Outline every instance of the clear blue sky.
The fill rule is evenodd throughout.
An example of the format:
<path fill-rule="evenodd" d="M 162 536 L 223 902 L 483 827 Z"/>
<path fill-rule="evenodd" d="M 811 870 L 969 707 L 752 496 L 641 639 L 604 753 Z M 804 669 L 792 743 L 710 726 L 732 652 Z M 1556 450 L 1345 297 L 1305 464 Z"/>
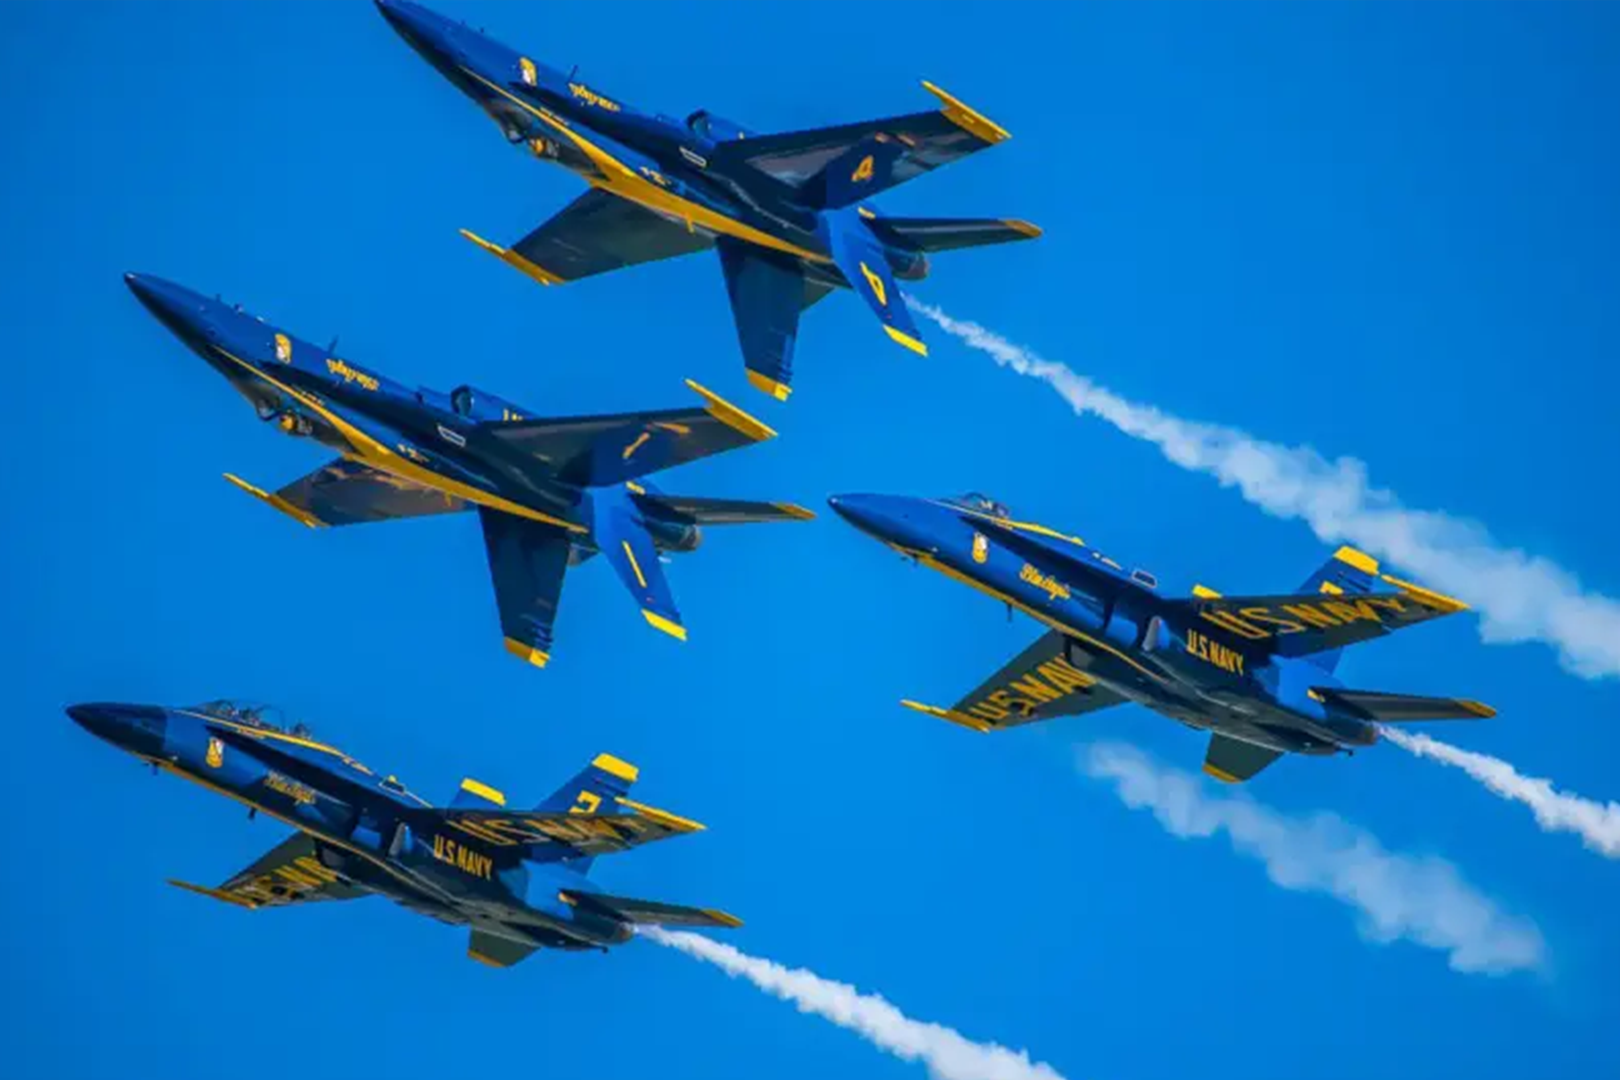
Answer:
<path fill-rule="evenodd" d="M 722 906 L 745 917 L 741 948 L 878 990 L 913 1015 L 1031 1050 L 1073 1078 L 1615 1075 L 1620 998 L 1616 868 L 1450 774 L 1383 747 L 1349 760 L 1283 762 L 1254 787 L 1268 805 L 1342 813 L 1398 850 L 1439 853 L 1548 938 L 1547 976 L 1459 976 L 1434 951 L 1364 943 L 1339 904 L 1281 891 L 1222 844 L 1177 842 L 1075 770 L 1073 746 L 1107 736 L 1194 768 L 1202 739 L 1134 708 L 984 739 L 900 710 L 901 696 L 950 701 L 1038 633 L 977 595 L 904 565 L 833 518 L 722 533 L 669 569 L 692 635 L 684 646 L 649 630 L 603 566 L 570 577 L 552 667 L 536 673 L 501 651 L 478 527 L 465 518 L 312 533 L 221 481 L 227 469 L 271 487 L 319 464 L 315 449 L 276 436 L 128 296 L 120 273 L 147 270 L 232 299 L 409 383 L 474 383 L 552 414 L 685 404 L 690 376 L 756 410 L 783 438 L 667 477 L 671 490 L 800 500 L 852 489 L 943 494 L 977 487 L 1172 579 L 1254 591 L 1293 586 L 1324 556 L 1302 525 L 1274 521 L 942 337 L 926 361 L 890 345 L 853 297 L 833 297 L 805 318 L 792 405 L 777 406 L 745 387 L 716 260 L 699 256 L 545 291 L 460 240 L 457 227 L 513 239 L 579 194 L 577 180 L 526 158 L 398 39 L 369 4 L 8 5 L 1 49 L 0 311 L 11 383 L 3 495 L 10 748 L 0 774 L 13 814 L 0 899 L 7 1061 L 20 1075 L 205 1077 L 249 1067 L 320 1076 L 920 1076 L 847 1034 L 650 944 L 598 956 L 541 956 L 502 974 L 464 960 L 464 935 L 376 901 L 253 915 L 165 887 L 165 876 L 221 881 L 278 840 L 282 829 L 188 785 L 151 778 L 61 715 L 71 700 L 274 700 L 372 765 L 437 794 L 470 773 L 529 802 L 602 749 L 639 763 L 647 800 L 709 823 L 709 833 L 597 865 L 613 891 Z M 892 213 L 1024 216 L 1047 229 L 1039 242 L 942 257 L 917 294 L 1166 409 L 1365 459 L 1407 502 L 1469 515 L 1615 594 L 1617 395 L 1620 9 L 1609 5 L 810 5 L 698 7 L 442 0 L 446 9 L 620 97 L 679 115 L 699 105 L 777 131 L 925 108 L 927 77 L 1009 128 L 1013 141 L 887 196 Z M 1340 671 L 1359 685 L 1483 698 L 1501 717 L 1446 735 L 1595 796 L 1620 796 L 1619 688 L 1568 677 L 1540 646 L 1484 646 L 1466 616 L 1354 651 Z"/>

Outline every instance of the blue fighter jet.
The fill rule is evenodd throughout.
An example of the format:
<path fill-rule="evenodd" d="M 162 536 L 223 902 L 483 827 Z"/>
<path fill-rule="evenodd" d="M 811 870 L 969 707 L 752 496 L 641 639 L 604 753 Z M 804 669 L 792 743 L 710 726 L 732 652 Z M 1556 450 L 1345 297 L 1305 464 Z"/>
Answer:
<path fill-rule="evenodd" d="M 1292 594 L 1225 596 L 1200 584 L 1190 597 L 1163 597 L 1153 574 L 1123 565 L 1073 536 L 1038 524 L 1014 520 L 1003 505 L 978 494 L 945 500 L 879 495 L 835 495 L 829 504 L 849 522 L 913 560 L 1015 607 L 1050 628 L 1047 633 L 950 709 L 906 701 L 907 707 L 983 732 L 1135 702 L 1211 735 L 1203 771 L 1225 782 L 1246 781 L 1284 753 L 1329 755 L 1376 743 L 1380 724 L 1425 720 L 1489 718 L 1495 711 L 1475 701 L 1350 689 L 1333 675 L 1343 648 L 1467 608 L 1459 601 L 1382 573 L 1376 559 L 1344 546 Z"/>
<path fill-rule="evenodd" d="M 264 709 L 218 701 L 188 708 L 102 703 L 70 706 L 66 713 L 89 732 L 154 766 L 261 811 L 298 831 L 217 888 L 171 880 L 174 885 L 249 909 L 382 896 L 416 912 L 471 930 L 468 956 L 499 968 L 513 965 L 538 949 L 600 949 L 629 940 L 636 924 L 736 928 L 740 921 L 724 912 L 611 895 L 597 888 L 588 876 L 595 858 L 704 828 L 700 824 L 628 799 L 637 769 L 605 753 L 531 811 L 507 809 L 503 792 L 467 778 L 447 807 L 434 807 L 391 776 L 382 777 L 336 748 L 315 740 L 304 726 L 286 727 Z"/>
<path fill-rule="evenodd" d="M 882 214 L 870 200 L 885 190 L 1009 138 L 1006 131 L 929 82 L 922 85 L 941 102 L 938 110 L 796 132 L 763 135 L 703 109 L 682 120 L 638 110 L 572 73 L 549 68 L 475 30 L 407 0 L 376 0 L 385 18 L 415 50 L 494 119 L 510 142 L 571 170 L 591 185 L 590 191 L 508 248 L 463 231 L 466 237 L 540 283 L 554 285 L 646 262 L 717 248 L 750 383 L 780 400 L 787 400 L 800 313 L 837 287 L 853 288 L 876 314 L 891 339 L 922 355 L 927 351 L 896 282 L 926 277 L 929 253 L 1038 237 L 1038 228 L 1019 220 L 895 217 Z"/>
<path fill-rule="evenodd" d="M 337 451 L 340 457 L 272 494 L 227 473 L 229 481 L 308 527 L 337 526 L 477 510 L 482 525 L 506 648 L 542 668 L 550 658 L 554 622 L 566 569 L 599 554 L 611 565 L 652 626 L 683 641 L 687 633 L 661 566 L 664 553 L 696 550 L 703 525 L 812 518 L 798 505 L 664 494 L 644 479 L 650 473 L 774 437 L 774 431 L 690 380 L 702 406 L 629 414 L 536 419 L 529 410 L 467 385 L 445 393 L 408 388 L 215 299 L 149 275 L 128 274 L 125 280 L 143 305 L 252 403 L 259 417 L 292 436 L 310 438 Z"/>

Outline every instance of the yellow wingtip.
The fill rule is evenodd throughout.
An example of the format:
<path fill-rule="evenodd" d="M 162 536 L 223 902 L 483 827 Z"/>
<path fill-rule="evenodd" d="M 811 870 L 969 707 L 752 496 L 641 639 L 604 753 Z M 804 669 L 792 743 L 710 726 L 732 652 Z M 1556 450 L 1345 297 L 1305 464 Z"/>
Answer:
<path fill-rule="evenodd" d="M 1480 718 L 1493 718 L 1498 714 L 1496 709 L 1481 702 L 1470 699 L 1462 699 L 1457 703 L 1463 708 Z"/>
<path fill-rule="evenodd" d="M 500 806 L 506 806 L 506 797 L 503 792 L 470 777 L 463 779 L 460 786 L 462 790 L 481 797 Z"/>
<path fill-rule="evenodd" d="M 706 831 L 706 826 L 697 821 L 679 816 L 658 808 L 649 806 L 624 797 L 616 797 L 616 803 L 636 813 L 654 820 L 676 831 L 687 832 Z"/>
<path fill-rule="evenodd" d="M 685 384 L 706 400 L 708 412 L 718 420 L 752 440 L 762 441 L 776 437 L 776 431 L 693 380 L 687 379 Z"/>
<path fill-rule="evenodd" d="M 233 474 L 225 473 L 224 478 L 239 488 L 277 510 L 312 529 L 322 527 L 325 523 L 307 511 L 295 506 L 277 494 L 267 492 Z"/>
<path fill-rule="evenodd" d="M 1019 219 L 1003 219 L 1003 225 L 1030 238 L 1036 238 L 1043 235 L 1043 230 L 1039 227 L 1030 222 Z"/>
<path fill-rule="evenodd" d="M 467 953 L 468 958 L 490 967 L 499 969 L 503 969 L 509 966 L 470 947 Z"/>
<path fill-rule="evenodd" d="M 746 369 L 746 378 L 752 387 L 769 395 L 779 401 L 787 401 L 791 393 L 791 387 L 751 369 Z"/>
<path fill-rule="evenodd" d="M 601 753 L 592 760 L 591 765 L 628 782 L 634 783 L 639 778 L 639 771 L 637 767 L 610 754 Z"/>
<path fill-rule="evenodd" d="M 885 323 L 884 330 L 890 338 L 904 347 L 924 357 L 928 356 L 928 349 L 925 343 Z"/>
<path fill-rule="evenodd" d="M 1208 775 L 1224 783 L 1233 784 L 1242 783 L 1239 778 L 1221 769 L 1206 762 L 1203 766 L 1203 771 Z"/>
<path fill-rule="evenodd" d="M 1450 614 L 1469 610 L 1469 605 L 1462 601 L 1427 588 L 1386 575 L 1382 575 L 1382 580 L 1399 589 L 1414 600 L 1443 614 Z"/>
<path fill-rule="evenodd" d="M 900 703 L 905 707 L 932 716 L 980 733 L 988 733 L 993 727 L 987 722 L 957 711 L 934 706 L 904 698 Z"/>
<path fill-rule="evenodd" d="M 790 518 L 797 520 L 813 520 L 816 515 L 810 510 L 792 503 L 772 503 L 774 507 Z"/>
<path fill-rule="evenodd" d="M 566 279 L 547 270 L 516 252 L 487 240 L 467 229 L 459 229 L 461 235 L 482 249 L 490 253 L 545 286 L 565 284 Z"/>
<path fill-rule="evenodd" d="M 988 143 L 998 143 L 1011 137 L 1009 132 L 931 82 L 925 80 L 921 83 L 925 89 L 936 96 L 944 106 L 943 113 L 947 119 Z"/>
<path fill-rule="evenodd" d="M 246 898 L 237 896 L 220 889 L 207 887 L 176 879 L 166 879 L 169 885 L 251 910 L 255 909 L 261 905 Z"/>
<path fill-rule="evenodd" d="M 726 912 L 717 909 L 705 908 L 699 910 L 721 925 L 728 928 L 738 928 L 744 925 L 742 920 Z"/>
<path fill-rule="evenodd" d="M 687 640 L 687 631 L 685 627 L 648 609 L 643 609 L 643 614 L 649 624 L 655 628 L 683 642 Z"/>
<path fill-rule="evenodd" d="M 550 657 L 548 653 L 527 643 L 510 638 L 504 638 L 506 651 L 539 668 L 544 668 L 548 662 Z"/>

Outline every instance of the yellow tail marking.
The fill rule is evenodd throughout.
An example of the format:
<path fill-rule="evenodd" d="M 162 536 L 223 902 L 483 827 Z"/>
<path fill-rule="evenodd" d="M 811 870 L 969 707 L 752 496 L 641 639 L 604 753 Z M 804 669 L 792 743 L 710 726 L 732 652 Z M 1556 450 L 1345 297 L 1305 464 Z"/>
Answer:
<path fill-rule="evenodd" d="M 527 643 L 511 638 L 505 638 L 504 643 L 508 652 L 537 667 L 544 668 L 549 660 L 549 654 L 542 650 Z"/>
<path fill-rule="evenodd" d="M 459 229 L 461 235 L 543 285 L 547 286 L 564 284 L 567 280 L 541 267 L 522 255 L 489 241 L 466 229 Z"/>
<path fill-rule="evenodd" d="M 1494 708 L 1477 701 L 1469 699 L 1463 699 L 1458 701 L 1459 706 L 1481 718 L 1491 718 L 1496 716 L 1498 712 Z"/>
<path fill-rule="evenodd" d="M 885 283 L 881 277 L 869 268 L 865 262 L 860 262 L 859 267 L 873 294 L 881 306 L 887 306 L 887 300 Z"/>
<path fill-rule="evenodd" d="M 1331 581 L 1324 580 L 1320 585 L 1319 590 L 1320 594 L 1333 595 L 1343 595 L 1343 588 Z"/>
<path fill-rule="evenodd" d="M 696 821 L 679 816 L 657 808 L 645 805 L 623 797 L 617 797 L 616 802 L 621 806 L 679 832 L 705 831 L 707 827 Z"/>
<path fill-rule="evenodd" d="M 504 793 L 485 784 L 475 779 L 469 777 L 463 779 L 461 783 L 461 789 L 469 792 L 501 806 L 506 806 L 506 798 Z"/>
<path fill-rule="evenodd" d="M 1203 771 L 1212 777 L 1222 782 L 1234 784 L 1242 782 L 1239 778 L 1206 762 L 1203 766 Z"/>
<path fill-rule="evenodd" d="M 707 411 L 718 420 L 748 438 L 758 441 L 774 438 L 777 434 L 774 430 L 694 381 L 688 378 L 685 383 L 707 401 Z"/>
<path fill-rule="evenodd" d="M 912 337 L 893 327 L 885 324 L 883 328 L 890 338 L 906 348 L 924 357 L 928 356 L 928 349 L 925 343 L 916 338 Z"/>
<path fill-rule="evenodd" d="M 910 699 L 902 699 L 901 704 L 906 707 L 985 734 L 993 729 L 991 725 L 984 721 L 957 711 L 924 704 Z"/>
<path fill-rule="evenodd" d="M 1002 223 L 1009 228 L 1031 238 L 1042 236 L 1044 232 L 1037 226 L 1029 222 L 1018 219 L 1004 219 Z"/>
<path fill-rule="evenodd" d="M 641 588 L 645 589 L 647 586 L 647 582 L 641 570 L 634 554 L 628 541 L 622 541 L 622 547 L 638 582 Z"/>
<path fill-rule="evenodd" d="M 924 80 L 922 86 L 937 97 L 944 106 L 943 113 L 948 120 L 988 143 L 998 143 L 1011 137 L 1007 131 L 932 83 Z"/>
<path fill-rule="evenodd" d="M 225 473 L 223 477 L 236 486 L 290 517 L 311 528 L 323 527 L 325 523 L 307 511 L 293 505 L 279 495 L 268 493 L 261 489 L 230 473 Z"/>
<path fill-rule="evenodd" d="M 603 753 L 596 756 L 591 763 L 593 767 L 601 769 L 614 776 L 632 783 L 638 779 L 639 771 L 636 767 L 610 754 Z"/>
<path fill-rule="evenodd" d="M 1371 556 L 1354 548 L 1347 546 L 1342 546 L 1333 556 L 1336 560 L 1344 562 L 1357 569 L 1371 575 L 1377 575 L 1379 571 L 1379 562 Z"/>
<path fill-rule="evenodd" d="M 789 517 L 798 520 L 811 520 L 815 518 L 815 514 L 807 509 L 791 503 L 772 503 L 774 507 Z"/>
<path fill-rule="evenodd" d="M 748 382 L 755 388 L 771 396 L 780 401 L 786 401 L 791 393 L 791 387 L 768 377 L 749 368 L 746 372 Z"/>
<path fill-rule="evenodd" d="M 168 879 L 167 883 L 178 888 L 190 891 L 251 910 L 258 908 L 261 904 L 219 889 L 202 886 L 174 879 Z"/>
<path fill-rule="evenodd" d="M 1202 599 L 1211 599 L 1221 597 L 1220 593 L 1201 584 L 1194 584 L 1192 592 L 1194 597 Z"/>
<path fill-rule="evenodd" d="M 705 908 L 700 910 L 716 922 L 728 928 L 737 928 L 743 925 L 742 920 L 728 913 L 715 909 Z"/>
<path fill-rule="evenodd" d="M 687 641 L 687 630 L 682 626 L 648 609 L 643 609 L 643 615 L 651 626 L 682 641 Z"/>

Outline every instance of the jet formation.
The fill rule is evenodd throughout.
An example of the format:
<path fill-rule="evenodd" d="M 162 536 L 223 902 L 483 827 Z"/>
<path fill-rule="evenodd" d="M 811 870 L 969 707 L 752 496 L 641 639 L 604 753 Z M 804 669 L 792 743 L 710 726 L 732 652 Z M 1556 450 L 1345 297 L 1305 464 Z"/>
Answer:
<path fill-rule="evenodd" d="M 1227 596 L 1199 584 L 1190 597 L 1163 597 L 1154 574 L 1124 565 L 1072 535 L 1037 523 L 1015 520 L 1003 504 L 977 493 L 950 500 L 852 493 L 828 501 L 846 521 L 907 557 L 1023 612 L 1049 628 L 1042 637 L 949 709 L 908 700 L 906 706 L 982 733 L 1134 702 L 1210 735 L 1203 771 L 1224 782 L 1244 782 L 1284 754 L 1331 755 L 1376 743 L 1381 723 L 1491 717 L 1495 711 L 1477 701 L 1351 689 L 1333 675 L 1344 648 L 1465 609 L 1463 602 L 1382 573 L 1375 558 L 1344 546 L 1292 593 Z"/>
<path fill-rule="evenodd" d="M 589 877 L 595 858 L 703 829 L 701 824 L 629 799 L 637 768 L 604 753 L 532 810 L 509 810 L 502 792 L 469 777 L 446 806 L 433 806 L 391 775 L 382 777 L 334 746 L 317 741 L 306 727 L 276 723 L 271 710 L 222 700 L 185 708 L 119 703 L 91 703 L 69 706 L 66 713 L 85 730 L 159 770 L 191 781 L 295 828 L 296 832 L 216 888 L 174 880 L 172 885 L 250 910 L 382 896 L 414 912 L 470 929 L 468 956 L 492 966 L 509 967 L 539 949 L 604 949 L 631 939 L 636 924 L 734 928 L 742 923 L 724 912 L 611 895 L 597 888 Z"/>
<path fill-rule="evenodd" d="M 338 452 L 339 458 L 271 493 L 229 473 L 227 480 L 312 529 L 476 510 L 482 525 L 506 650 L 542 668 L 549 660 L 562 585 L 567 569 L 601 554 L 633 596 L 648 624 L 683 641 L 688 634 L 661 565 L 664 554 L 695 551 L 702 539 L 701 525 L 808 519 L 813 514 L 795 504 L 667 495 L 645 479 L 651 473 L 775 437 L 775 431 L 693 382 L 687 384 L 703 399 L 699 407 L 637 413 L 545 419 L 503 398 L 466 385 L 447 393 L 406 387 L 232 306 L 151 275 L 127 274 L 126 283 L 143 305 L 252 404 L 259 418 L 291 436 L 311 439 Z"/>
<path fill-rule="evenodd" d="M 931 83 L 922 84 L 941 104 L 936 110 L 796 132 L 762 134 L 704 109 L 684 119 L 644 112 L 578 75 L 548 67 L 468 26 L 408 0 L 376 0 L 381 13 L 408 44 L 494 120 L 508 141 L 579 175 L 591 189 L 517 242 L 505 247 L 463 230 L 469 239 L 543 285 L 557 285 L 647 262 L 717 248 L 749 382 L 779 400 L 788 399 L 800 314 L 836 288 L 852 289 L 863 298 L 891 339 L 919 355 L 928 351 L 896 281 L 924 279 L 932 252 L 1039 237 L 1038 228 L 1018 219 L 897 217 L 882 213 L 870 199 L 886 190 L 1008 139 L 1007 131 Z"/>

